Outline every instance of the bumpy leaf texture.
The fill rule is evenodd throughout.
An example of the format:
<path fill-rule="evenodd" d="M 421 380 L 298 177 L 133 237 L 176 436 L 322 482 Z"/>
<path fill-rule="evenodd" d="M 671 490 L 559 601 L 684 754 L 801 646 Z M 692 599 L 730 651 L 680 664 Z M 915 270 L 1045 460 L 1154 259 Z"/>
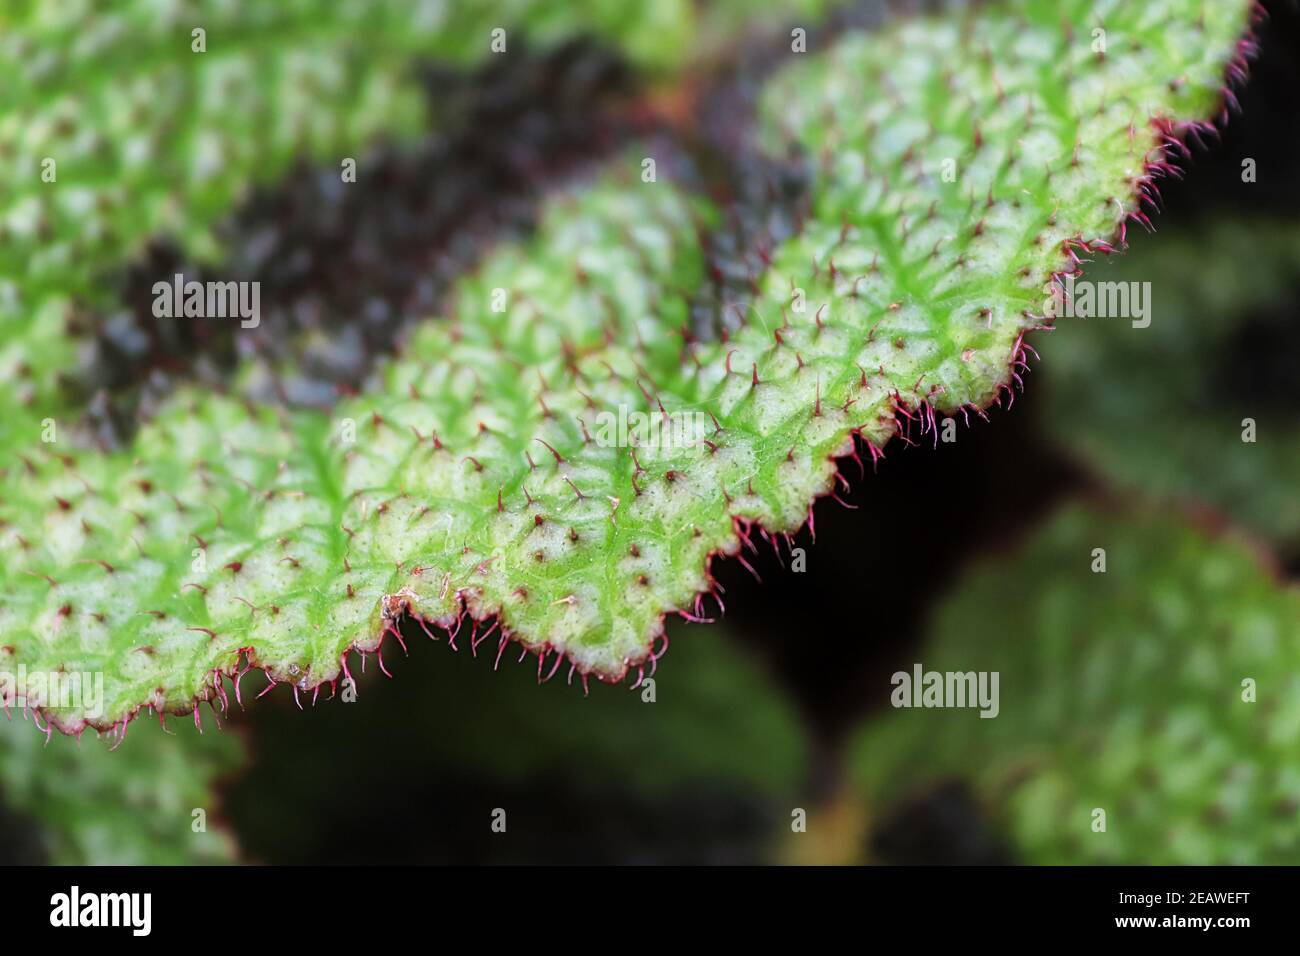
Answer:
<path fill-rule="evenodd" d="M 494 30 L 503 30 L 500 55 L 591 33 L 624 52 L 635 65 L 655 77 L 689 63 L 722 34 L 740 28 L 747 18 L 742 4 L 730 0 L 698 13 L 687 0 L 632 4 L 593 0 L 556 4 L 536 0 L 400 3 L 288 0 L 271 4 L 198 0 L 165 6 L 134 0 L 107 8 L 86 0 L 55 4 L 21 0 L 0 10 L 0 153 L 11 167 L 0 181 L 0 399 L 0 452 L 39 439 L 43 419 L 68 417 L 61 377 L 74 368 L 83 340 L 78 308 L 105 301 L 105 271 L 135 254 L 153 237 L 168 235 L 188 256 L 213 261 L 221 251 L 214 227 L 252 185 L 278 180 L 301 158 L 337 163 L 382 137 L 410 138 L 427 123 L 416 63 L 432 61 L 469 66 L 493 55 Z M 821 0 L 788 0 L 767 15 L 816 14 Z"/>
<path fill-rule="evenodd" d="M 0 665 L 104 671 L 109 689 L 105 712 L 47 711 L 61 729 L 120 726 L 142 707 L 176 710 L 227 695 L 221 678 L 254 667 L 310 693 L 349 675 L 348 650 L 377 651 L 404 614 L 473 642 L 494 626 L 536 652 L 543 675 L 561 666 L 613 680 L 654 660 L 667 612 L 700 618 L 713 555 L 739 552 L 755 529 L 781 534 L 800 527 L 814 498 L 833 491 L 837 457 L 854 453 L 856 435 L 874 455 L 907 422 L 929 432 L 936 416 L 989 405 L 1016 381 L 1025 331 L 1040 324 L 1046 288 L 1082 248 L 1110 249 L 1173 138 L 1220 109 L 1222 79 L 1236 59 L 1248 5 L 1169 0 L 1144 6 L 1016 0 L 948 18 L 910 21 L 873 35 L 848 33 L 827 52 L 804 55 L 773 82 L 761 114 L 766 141 L 800 150 L 816 164 L 811 217 L 800 235 L 773 248 L 754 300 L 728 312 L 712 340 L 688 335 L 688 297 L 702 276 L 698 233 L 714 216 L 662 181 L 645 181 L 637 154 L 596 183 L 556 200 L 535 241 L 502 249 L 463 285 L 453 316 L 425 324 L 362 397 L 326 416 L 250 409 L 208 394 L 181 393 L 124 455 L 92 456 L 56 445 L 33 445 L 5 470 Z"/>
<path fill-rule="evenodd" d="M 998 716 L 983 720 L 973 708 L 900 709 L 870 721 L 850 749 L 856 778 L 874 814 L 883 815 L 901 801 L 957 778 L 968 785 L 979 807 L 1023 862 L 1043 864 L 1280 864 L 1300 860 L 1300 777 L 1291 758 L 1300 742 L 1300 663 L 1295 636 L 1300 625 L 1300 591 L 1280 584 L 1250 542 L 1187 525 L 1184 514 L 1073 506 L 1066 509 L 1014 554 L 978 565 L 942 605 L 916 658 L 927 672 L 999 672 Z M 1095 573 L 1094 548 L 1105 548 L 1105 572 Z M 1096 809 L 1105 811 L 1105 832 L 1094 831 Z"/>

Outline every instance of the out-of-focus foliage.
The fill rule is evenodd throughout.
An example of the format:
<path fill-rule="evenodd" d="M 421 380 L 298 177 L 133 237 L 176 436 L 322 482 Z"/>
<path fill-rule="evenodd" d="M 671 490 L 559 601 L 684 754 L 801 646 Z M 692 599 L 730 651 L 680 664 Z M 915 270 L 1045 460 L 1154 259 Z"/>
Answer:
<path fill-rule="evenodd" d="M 1226 221 L 1210 228 L 1188 227 L 1135 241 L 1133 251 L 1113 264 L 1100 262 L 1087 269 L 1087 282 L 1150 283 L 1151 325 L 1138 329 L 1125 317 L 1058 319 L 1056 331 L 1042 341 L 1044 417 L 1063 448 L 1122 487 L 1147 496 L 1205 501 L 1226 510 L 1254 531 L 1288 545 L 1300 537 L 1300 422 L 1296 413 L 1300 379 L 1300 334 L 1294 326 L 1294 297 L 1300 289 L 1300 234 L 1291 223 Z M 1254 420 L 1254 442 L 1242 441 L 1248 418 Z"/>
<path fill-rule="evenodd" d="M 851 748 L 856 781 L 878 819 L 903 801 L 956 778 L 966 784 L 988 819 L 1022 861 L 1034 863 L 1236 864 L 1300 863 L 1300 772 L 1293 758 L 1300 744 L 1300 591 L 1281 584 L 1247 543 L 1194 527 L 1181 515 L 1071 506 L 1013 554 L 984 560 L 941 605 L 917 658 L 927 672 L 999 672 L 1000 713 L 988 720 L 973 709 L 900 709 L 871 720 Z M 1105 549 L 1105 572 L 1095 573 L 1096 549 Z M 1095 810 L 1105 812 L 1105 832 L 1094 832 Z"/>
<path fill-rule="evenodd" d="M 170 736 L 151 723 L 133 729 L 124 741 L 96 738 L 92 733 L 79 741 L 56 733 L 50 738 L 34 729 L 30 720 L 15 714 L 10 721 L 0 718 L 0 801 L 8 812 L 22 817 L 21 827 L 34 823 L 34 833 L 25 833 L 37 858 L 22 861 L 83 865 L 166 865 L 234 862 L 236 848 L 222 821 L 214 786 L 219 777 L 235 769 L 243 748 L 237 733 L 215 731 L 210 720 L 203 735 L 188 721 L 172 721 Z"/>
<path fill-rule="evenodd" d="M 412 647 L 412 660 L 391 662 L 392 682 L 370 669 L 355 703 L 323 700 L 307 713 L 257 711 L 255 759 L 229 795 L 232 818 L 249 841 L 246 850 L 279 861 L 310 859 L 320 846 L 335 843 L 330 827 L 359 835 L 392 822 L 353 820 L 350 808 L 381 805 L 383 814 L 417 814 L 408 847 L 339 846 L 346 859 L 462 860 L 491 841 L 489 811 L 503 805 L 510 817 L 510 837 L 497 851 L 523 860 L 615 858 L 620 851 L 660 860 L 698 860 L 729 843 L 734 859 L 761 860 L 788 824 L 810 766 L 806 731 L 788 700 L 722 626 L 679 628 L 652 684 L 609 686 L 592 681 L 587 697 L 576 678 L 566 687 L 564 669 L 539 686 L 534 658 L 518 664 L 519 650 L 507 648 L 495 672 L 495 634 L 470 657 L 468 627 L 458 640 L 458 655 L 443 647 Z M 606 832 L 611 845 L 574 847 L 560 820 L 581 819 L 583 832 Z M 403 743 L 376 751 L 375 737 L 397 734 Z"/>
<path fill-rule="evenodd" d="M 193 254 L 215 254 L 209 229 L 253 185 L 282 175 L 296 157 L 348 155 L 381 132 L 411 133 L 422 124 L 422 97 L 401 51 L 412 49 L 413 25 L 391 14 L 358 24 L 360 6 L 310 1 L 283 4 L 209 3 L 171 6 L 132 1 L 109 10 L 93 3 L 10 4 L 0 16 L 0 155 L 8 157 L 10 170 L 0 181 L 0 212 L 4 225 L 0 259 L 0 401 L 10 412 L 0 418 L 0 448 L 8 454 L 41 438 L 41 418 L 63 412 L 60 375 L 73 365 L 78 347 L 75 302 L 101 299 L 99 284 L 107 267 L 132 255 L 152 236 L 171 235 Z M 196 52 L 192 29 L 205 29 L 204 52 Z"/>

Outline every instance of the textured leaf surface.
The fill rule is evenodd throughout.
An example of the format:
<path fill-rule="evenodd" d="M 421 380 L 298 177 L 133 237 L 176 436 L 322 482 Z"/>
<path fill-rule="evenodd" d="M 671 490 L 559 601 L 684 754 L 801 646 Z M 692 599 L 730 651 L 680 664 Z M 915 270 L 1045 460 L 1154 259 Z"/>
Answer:
<path fill-rule="evenodd" d="M 968 783 L 980 805 L 1028 863 L 1224 864 L 1294 863 L 1300 859 L 1300 777 L 1292 759 L 1300 738 L 1300 592 L 1281 586 L 1248 545 L 1188 527 L 1177 513 L 1149 516 L 1076 507 L 1066 510 L 1016 554 L 980 565 L 941 607 L 917 658 L 927 671 L 1000 671 L 1000 713 L 984 720 L 972 709 L 899 709 L 869 722 L 852 749 L 857 776 L 872 807 L 879 810 L 955 777 Z M 1106 548 L 1106 573 L 1092 573 L 1093 548 Z M 1092 832 L 1094 807 L 1106 810 L 1106 833 Z M 1242 700 L 1245 678 L 1257 682 L 1257 703 Z"/>
<path fill-rule="evenodd" d="M 556 533 L 517 504 L 530 477 L 529 451 L 553 461 L 543 445 L 514 430 L 514 421 L 532 419 L 539 377 L 555 369 L 538 364 L 527 379 L 502 357 L 517 354 L 521 366 L 535 340 L 562 370 L 559 330 L 533 320 L 533 309 L 570 320 L 589 338 L 601 337 L 607 313 L 637 317 L 647 334 L 659 334 L 656 316 L 674 312 L 684 322 L 686 295 L 668 290 L 669 278 L 691 288 L 702 270 L 691 208 L 666 185 L 633 192 L 621 181 L 562 199 L 528 251 L 506 247 L 485 268 L 482 281 L 504 281 L 529 310 L 491 313 L 490 293 L 466 291 L 466 305 L 482 324 L 464 326 L 466 339 L 438 357 L 449 333 L 434 326 L 389 373 L 390 392 L 341 407 L 337 416 L 258 410 L 215 396 L 183 391 L 159 418 L 142 429 L 129 454 L 99 455 L 41 445 L 8 467 L 4 514 L 6 591 L 0 614 L 6 639 L 0 661 L 39 672 L 68 668 L 107 674 L 108 706 L 95 725 L 109 726 L 142 704 L 174 710 L 201 693 L 213 671 L 232 670 L 245 647 L 250 660 L 305 688 L 339 677 L 342 652 L 354 643 L 376 649 L 392 616 L 418 592 L 383 601 L 412 582 L 452 603 L 457 597 L 431 559 L 446 556 L 473 571 L 491 555 L 470 552 L 459 520 L 492 529 L 513 513 L 507 533 L 537 534 L 527 554 L 509 554 L 510 564 L 531 572 L 512 589 L 543 580 L 531 567 L 540 549 L 576 546 L 567 535 L 576 514 Z M 502 513 L 496 510 L 498 486 L 486 484 L 485 470 L 498 462 L 515 470 Z M 587 528 L 609 523 L 610 503 L 601 497 Z M 82 714 L 54 713 L 59 726 L 80 726 Z M 537 475 L 574 493 L 551 468 Z M 551 488 L 541 480 L 530 482 L 535 496 Z M 496 335 L 514 336 L 504 350 Z"/>
<path fill-rule="evenodd" d="M 797 529 L 859 433 L 874 451 L 898 431 L 899 414 L 933 428 L 933 413 L 986 405 L 1012 384 L 1021 342 L 1051 276 L 1071 263 L 1063 246 L 1111 239 L 1128 216 L 1143 175 L 1180 117 L 1202 121 L 1219 105 L 1219 84 L 1245 22 L 1245 5 L 1170 2 L 1141 8 L 1102 5 L 1113 40 L 1103 57 L 1075 24 L 1093 22 L 1092 6 L 1020 1 L 950 20 L 919 20 L 873 36 L 850 34 L 825 56 L 809 56 L 774 84 L 764 116 L 770 143 L 789 135 L 820 162 L 806 231 L 775 249 L 755 303 L 735 312 L 722 340 L 680 342 L 701 270 L 696 213 L 665 182 L 641 183 L 635 156 L 611 179 L 559 204 L 532 244 L 505 249 L 464 285 L 452 321 L 427 323 L 370 392 L 325 417 L 257 411 L 206 396 L 183 395 L 140 435 L 130 456 L 95 458 L 39 446 L 8 469 L 4 489 L 4 662 L 51 670 L 67 664 L 108 673 L 110 707 L 94 722 L 109 727 L 143 706 L 183 708 L 244 659 L 305 690 L 340 677 L 348 647 L 374 650 L 402 612 L 450 627 L 496 615 L 507 632 L 543 657 L 559 651 L 583 672 L 613 679 L 644 663 L 669 611 L 698 615 L 712 554 L 738 551 L 755 522 L 776 533 Z M 677 416 L 695 428 L 682 440 L 635 446 L 600 435 L 599 415 Z M 86 714 L 54 714 L 59 726 L 79 727 Z M 942 159 L 956 159 L 955 181 L 941 176 Z"/>
<path fill-rule="evenodd" d="M 4 239 L 0 271 L 0 402 L 13 411 L 0 425 L 0 450 L 38 440 L 41 418 L 62 411 L 58 374 L 72 366 L 77 346 L 75 302 L 103 296 L 97 284 L 107 266 L 134 253 L 150 235 L 171 234 L 195 255 L 214 252 L 210 227 L 251 184 L 281 175 L 298 155 L 320 156 L 359 147 L 381 130 L 409 132 L 419 127 L 424 106 L 399 51 L 411 49 L 415 34 L 408 16 L 374 17 L 361 32 L 348 19 L 345 5 L 311 1 L 286 4 L 195 4 L 167 16 L 146 2 L 121 5 L 112 15 L 90 14 L 91 3 L 17 4 L 5 9 L 0 67 L 7 80 L 0 94 L 0 151 L 15 167 L 0 189 Z M 190 31 L 196 26 L 208 30 L 208 52 L 192 53 Z"/>
<path fill-rule="evenodd" d="M 1150 282 L 1151 325 L 1142 329 L 1118 318 L 1062 319 L 1044 346 L 1046 414 L 1068 442 L 1067 449 L 1120 485 L 1154 496 L 1207 501 L 1228 511 L 1256 532 L 1288 544 L 1300 540 L 1300 425 L 1295 416 L 1296 361 L 1300 361 L 1300 331 L 1294 328 L 1291 305 L 1300 283 L 1300 236 L 1291 224 L 1227 223 L 1208 229 L 1165 231 L 1134 244 L 1134 251 L 1110 267 L 1102 263 L 1088 269 L 1086 278 L 1098 282 Z M 1255 422 L 1255 442 L 1243 442 L 1243 419 Z"/>
<path fill-rule="evenodd" d="M 691 60 L 706 39 L 740 27 L 749 17 L 739 2 L 718 3 L 699 15 L 688 0 L 632 4 L 590 0 L 556 5 L 535 0 L 403 3 L 290 0 L 274 3 L 194 1 L 167 6 L 134 0 L 105 9 L 92 2 L 44 3 L 28 0 L 0 10 L 0 155 L 6 162 L 0 197 L 0 400 L 12 412 L 0 417 L 0 452 L 39 439 L 42 418 L 65 414 L 60 376 L 73 368 L 80 343 L 77 304 L 112 296 L 101 284 L 109 267 L 137 254 L 148 239 L 166 235 L 199 260 L 214 260 L 221 250 L 213 228 L 251 186 L 279 178 L 299 159 L 331 160 L 355 155 L 378 136 L 409 136 L 425 126 L 425 105 L 414 67 L 417 58 L 470 65 L 490 56 L 493 29 L 506 30 L 506 51 L 562 41 L 578 33 L 593 34 L 623 49 L 635 64 L 659 72 Z M 817 12 L 821 0 L 790 0 L 766 16 Z M 193 52 L 191 30 L 205 29 L 206 52 Z"/>
<path fill-rule="evenodd" d="M 152 728 L 132 734 L 112 752 L 107 741 L 91 739 L 79 741 L 58 736 L 48 741 L 18 718 L 0 721 L 0 805 L 37 824 L 34 840 L 45 863 L 80 865 L 166 865 L 234 862 L 235 846 L 222 824 L 213 789 L 216 778 L 235 769 L 242 746 L 237 735 L 210 732 L 201 736 L 193 726 L 181 726 L 171 737 Z M 204 810 L 202 830 L 195 832 L 195 809 Z"/>

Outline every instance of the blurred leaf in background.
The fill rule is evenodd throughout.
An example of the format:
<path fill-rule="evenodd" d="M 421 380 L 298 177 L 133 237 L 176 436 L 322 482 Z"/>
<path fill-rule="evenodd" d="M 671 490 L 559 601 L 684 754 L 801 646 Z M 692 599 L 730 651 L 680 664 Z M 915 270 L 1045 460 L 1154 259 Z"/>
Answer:
<path fill-rule="evenodd" d="M 1026 863 L 1247 864 L 1300 862 L 1300 771 L 1294 759 L 1300 739 L 1300 591 L 1282 584 L 1247 542 L 1193 525 L 1183 513 L 1077 506 L 1067 508 L 1013 554 L 985 558 L 939 607 L 917 659 L 928 672 L 999 672 L 1000 713 L 987 720 L 970 708 L 900 709 L 870 721 L 850 748 L 851 769 L 877 825 L 934 791 L 959 782 L 967 788 L 980 816 Z M 1105 832 L 1094 831 L 1097 810 L 1104 811 Z M 1099 573 L 1096 549 L 1104 549 L 1105 571 Z"/>
<path fill-rule="evenodd" d="M 97 739 L 92 732 L 80 740 L 54 733 L 49 739 L 18 712 L 9 720 L 0 719 L 0 862 L 90 865 L 161 865 L 229 863 L 236 860 L 236 843 L 226 827 L 216 792 L 217 780 L 237 768 L 244 746 L 237 732 L 215 730 L 210 718 L 202 735 L 188 719 L 171 720 L 168 734 L 151 722 L 142 722 L 113 750 L 115 740 Z"/>
<path fill-rule="evenodd" d="M 1226 511 L 1242 524 L 1293 554 L 1300 553 L 1300 338 L 1296 328 L 1295 301 L 1300 288 L 1300 229 L 1290 222 L 1228 219 L 1208 227 L 1187 225 L 1136 238 L 1128 255 L 1089 266 L 1085 282 L 1150 282 L 1151 324 L 1139 329 L 1123 318 L 1063 318 L 1038 345 L 1044 356 L 1040 377 L 1047 387 L 1039 392 L 1050 437 L 1082 463 L 1121 488 L 1152 497 L 1204 502 Z"/>
<path fill-rule="evenodd" d="M 270 696 L 248 714 L 254 723 L 254 759 L 228 794 L 229 813 L 251 856 L 270 862 L 330 861 L 495 862 L 738 862 L 766 860 L 789 823 L 808 774 L 810 755 L 804 728 L 789 702 L 755 661 L 718 626 L 679 628 L 654 678 L 636 689 L 593 682 L 586 697 L 578 681 L 563 687 L 567 668 L 539 687 L 534 656 L 518 664 L 519 649 L 511 644 L 494 671 L 495 635 L 472 657 L 462 634 L 459 654 L 412 633 L 410 659 L 388 658 L 392 681 L 381 678 L 372 663 L 354 704 L 338 698 L 299 714 L 288 695 Z M 507 833 L 491 832 L 491 811 L 500 806 L 507 814 Z"/>

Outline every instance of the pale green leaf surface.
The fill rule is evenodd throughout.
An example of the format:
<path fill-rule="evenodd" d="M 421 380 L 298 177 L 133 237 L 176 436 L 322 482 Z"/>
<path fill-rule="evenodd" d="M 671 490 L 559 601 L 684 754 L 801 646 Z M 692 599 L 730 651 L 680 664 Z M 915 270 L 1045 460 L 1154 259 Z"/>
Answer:
<path fill-rule="evenodd" d="M 4 545 L 1 662 L 51 670 L 66 665 L 107 673 L 109 707 L 94 722 L 112 726 L 144 706 L 183 710 L 246 661 L 304 690 L 340 678 L 348 649 L 377 650 L 394 619 L 405 613 L 454 628 L 463 615 L 497 619 L 514 638 L 543 655 L 559 651 L 581 672 L 614 679 L 644 664 L 668 612 L 698 613 L 712 555 L 738 551 L 745 527 L 796 530 L 814 498 L 833 489 L 836 456 L 852 452 L 855 433 L 877 449 L 898 431 L 897 417 L 985 406 L 1013 383 L 1020 347 L 1052 274 L 1068 265 L 1061 243 L 1110 240 L 1133 206 L 1135 187 L 1175 119 L 1204 120 L 1219 107 L 1219 83 L 1245 23 L 1246 4 L 1062 5 L 1020 0 L 956 18 L 910 21 L 876 34 L 846 34 L 828 54 L 801 56 L 773 82 L 762 111 L 769 144 L 791 138 L 816 160 L 811 217 L 800 235 L 775 249 L 758 297 L 724 340 L 681 343 L 689 299 L 704 271 L 696 231 L 712 219 L 664 182 L 642 183 L 635 154 L 601 179 L 554 200 L 534 240 L 501 249 L 463 283 L 452 318 L 428 322 L 361 396 L 325 416 L 251 409 L 213 396 L 183 391 L 124 455 L 96 456 L 36 445 L 6 469 L 0 517 Z M 632 446 L 600 431 L 601 417 L 634 412 L 693 423 L 685 439 Z M 1102 18 L 1111 34 L 1108 54 L 1096 55 L 1083 25 Z M 54 714 L 59 726 L 77 728 L 88 714 Z M 941 175 L 944 158 L 956 162 L 953 182 Z"/>

